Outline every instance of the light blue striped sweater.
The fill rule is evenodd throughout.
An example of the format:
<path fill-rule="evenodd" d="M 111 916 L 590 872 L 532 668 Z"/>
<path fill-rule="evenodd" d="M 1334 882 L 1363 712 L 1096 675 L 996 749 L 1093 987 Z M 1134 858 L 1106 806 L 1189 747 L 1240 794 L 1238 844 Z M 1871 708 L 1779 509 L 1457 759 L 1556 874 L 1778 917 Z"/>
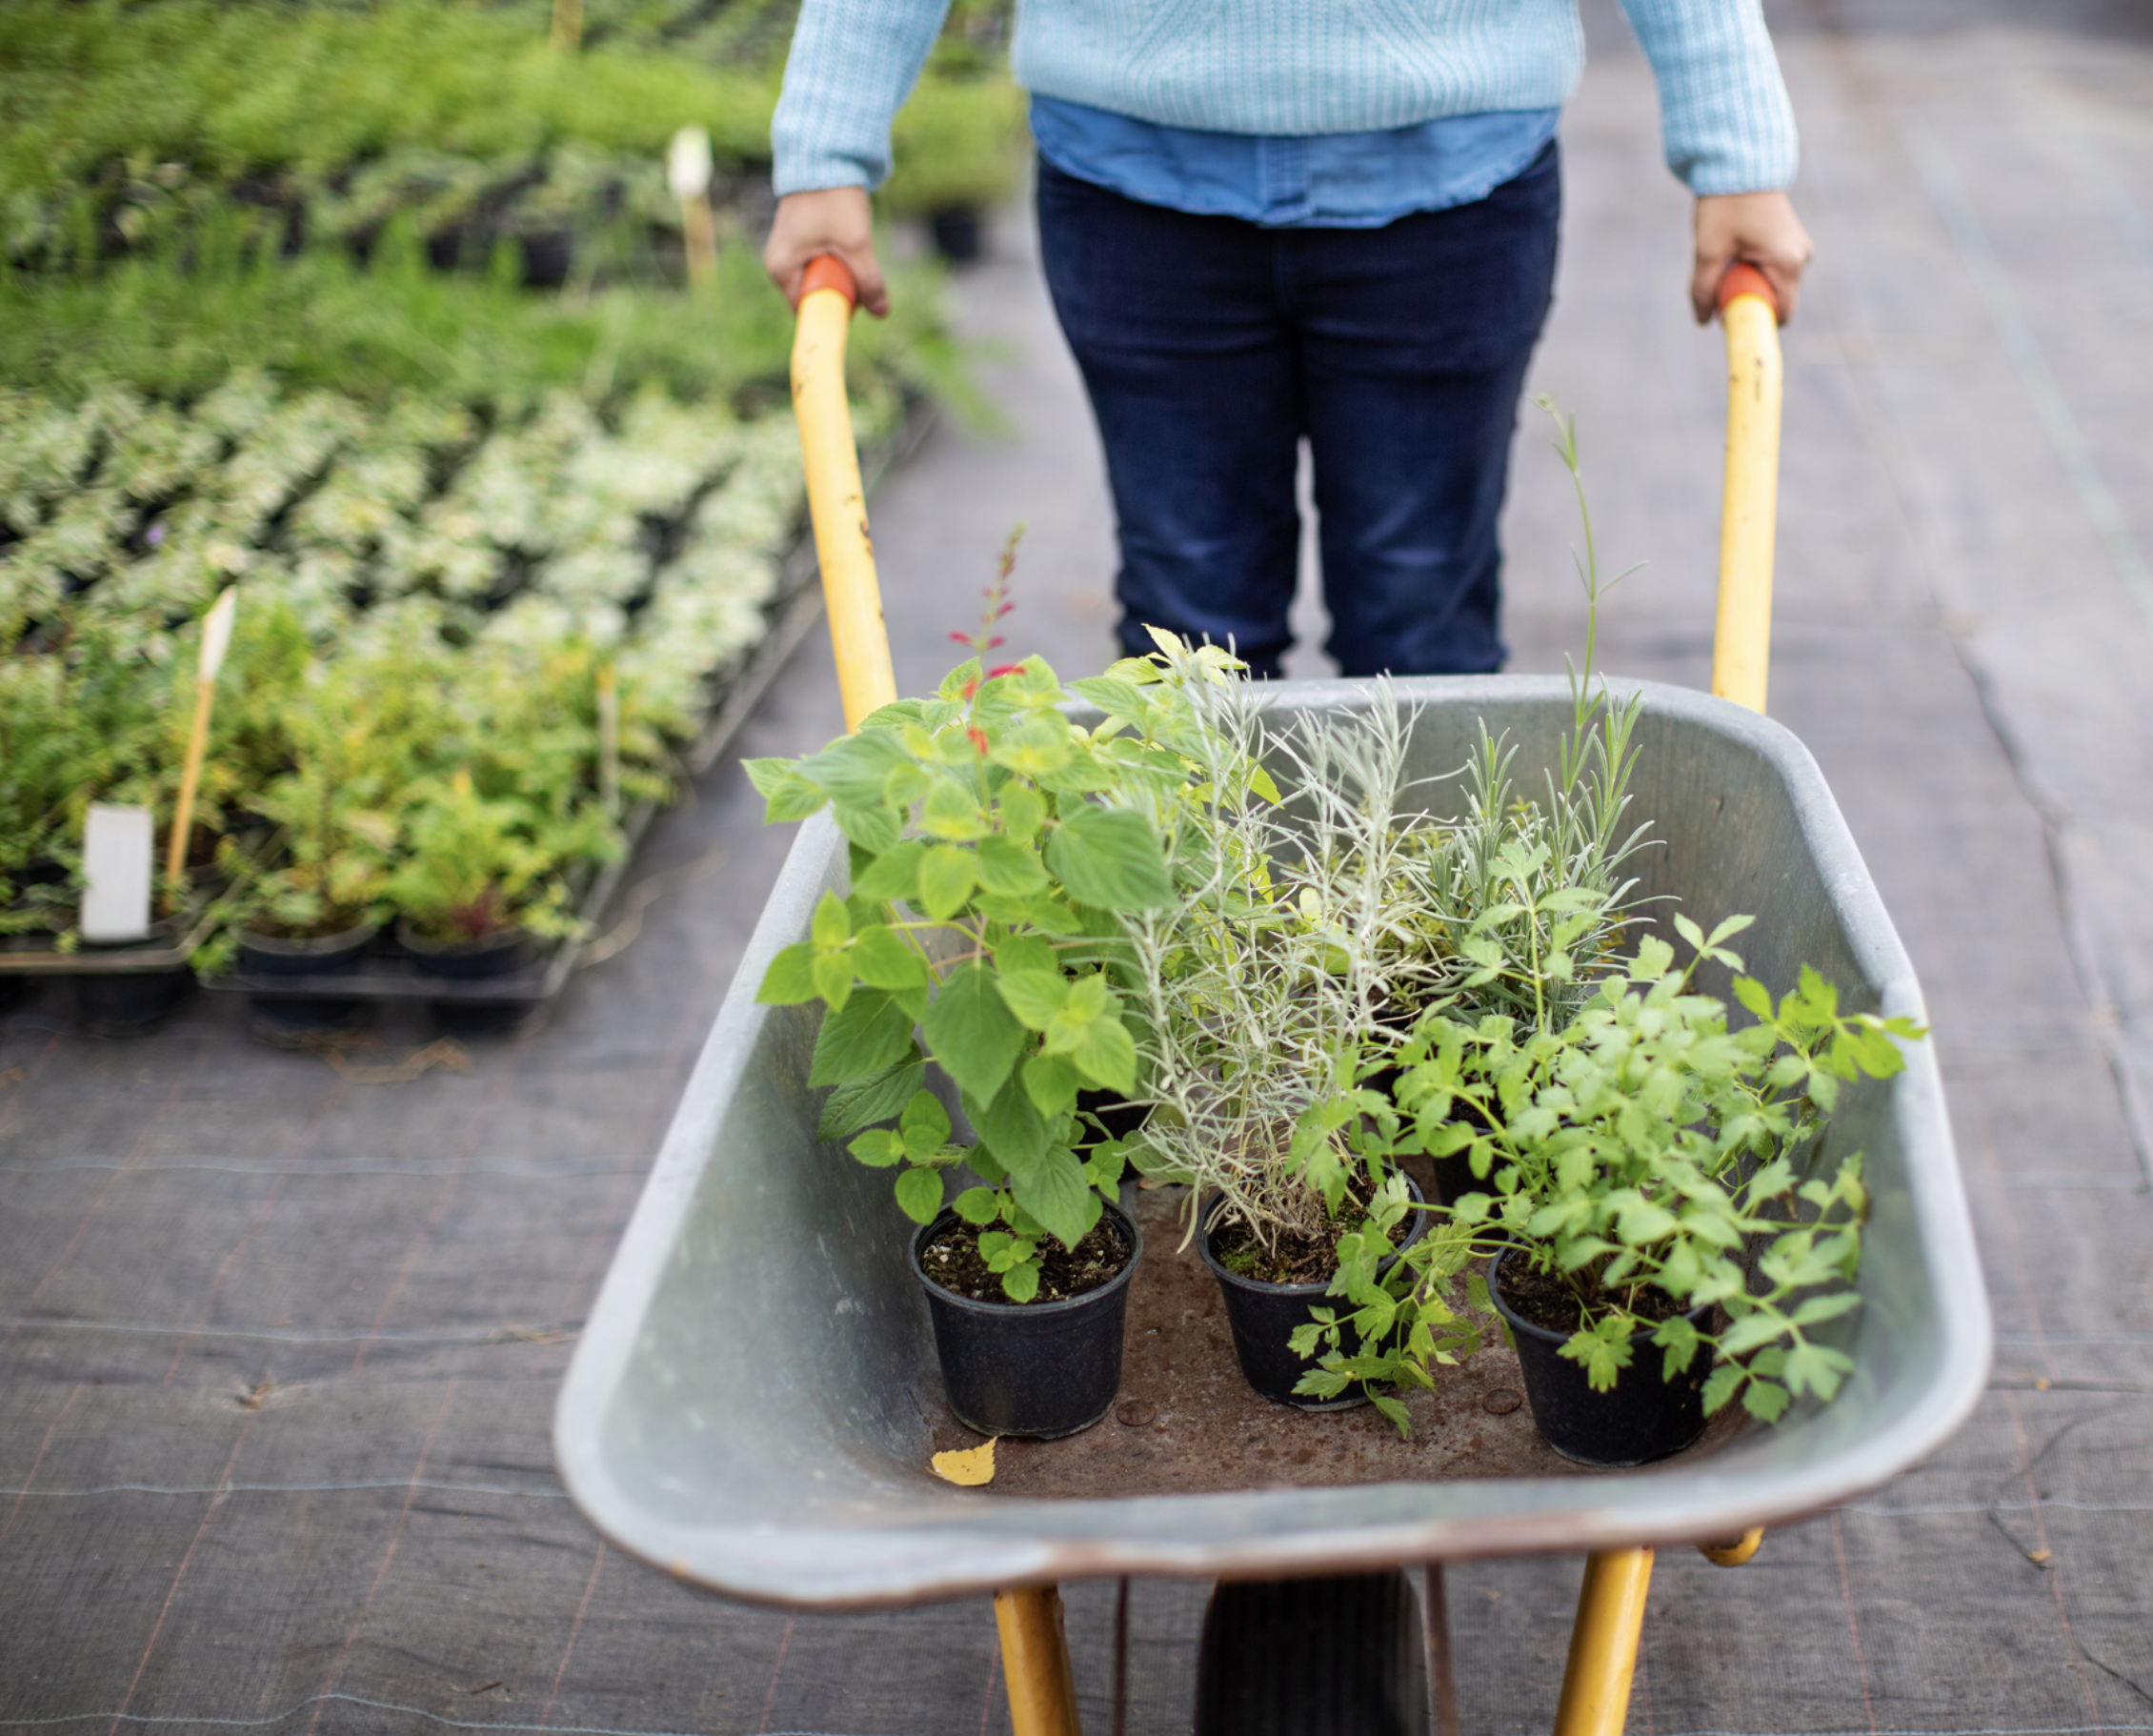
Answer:
<path fill-rule="evenodd" d="M 1584 61 L 1576 0 L 1021 0 L 1013 53 L 1014 75 L 1027 90 L 1167 126 L 1260 135 L 1308 135 L 1389 130 L 1452 115 L 1559 107 L 1574 91 Z M 1698 194 L 1783 189 L 1794 176 L 1798 148 L 1791 110 L 1758 0 L 1621 0 L 1658 77 L 1668 167 Z M 803 0 L 773 129 L 777 192 L 879 183 L 889 169 L 889 127 L 937 35 L 948 0 Z"/>

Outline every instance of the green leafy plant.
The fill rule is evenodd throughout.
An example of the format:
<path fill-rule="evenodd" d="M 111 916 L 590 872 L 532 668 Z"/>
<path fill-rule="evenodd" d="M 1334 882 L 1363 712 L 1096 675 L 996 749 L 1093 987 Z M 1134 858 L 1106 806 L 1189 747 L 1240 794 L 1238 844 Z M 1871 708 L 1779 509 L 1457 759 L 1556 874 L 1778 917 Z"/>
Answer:
<path fill-rule="evenodd" d="M 467 770 L 459 768 L 441 784 L 424 792 L 403 818 L 412 852 L 391 871 L 381 889 L 389 902 L 423 939 L 450 944 L 477 942 L 518 931 L 540 937 L 570 937 L 580 931 L 561 870 L 571 861 L 619 851 L 600 815 L 588 808 L 566 821 L 550 822 L 526 800 L 481 796 Z"/>
<path fill-rule="evenodd" d="M 1353 1161 L 1351 1132 L 1362 1103 L 1348 1060 L 1387 1040 L 1383 1016 L 1421 968 L 1405 943 L 1426 904 L 1434 822 L 1413 806 L 1406 760 L 1410 725 L 1385 682 L 1362 711 L 1337 717 L 1304 714 L 1283 730 L 1265 725 L 1262 694 L 1224 654 L 1156 633 L 1157 654 L 1117 663 L 1101 678 L 1074 684 L 1133 742 L 1122 783 L 1167 840 L 1176 878 L 1173 902 L 1130 916 L 1121 971 L 1142 1014 L 1143 1083 L 1135 1100 L 1150 1111 L 1136 1159 L 1155 1179 L 1191 1182 L 1191 1219 L 1212 1198 L 1267 1251 L 1283 1236 L 1320 1236 L 1387 1178 L 1385 1168 Z"/>
<path fill-rule="evenodd" d="M 941 1207 L 940 1171 L 961 1160 L 980 1181 L 955 1202 L 1013 1302 L 1036 1295 L 1043 1236 L 1073 1249 L 1091 1230 L 1122 1174 L 1120 1146 L 1088 1135 L 1076 1106 L 1084 1087 L 1128 1096 L 1137 1087 L 1137 1055 L 1121 997 L 1105 973 L 1129 917 L 1170 905 L 1174 891 L 1161 842 L 1145 814 L 1121 802 L 1124 768 L 1141 753 L 1111 725 L 1090 730 L 1068 720 L 1056 673 L 1037 657 L 989 672 L 974 657 L 945 678 L 935 696 L 883 707 L 852 735 L 803 759 L 748 762 L 774 823 L 829 811 L 851 844 L 851 894 L 822 897 L 808 939 L 776 955 L 758 992 L 766 1004 L 825 1003 L 808 1082 L 832 1088 L 819 1131 L 874 1166 L 901 1165 L 897 1202 L 916 1221 L 930 1222 Z M 923 1086 L 930 1059 L 955 1087 L 976 1141 L 961 1150 L 948 1145 L 948 1118 Z"/>
<path fill-rule="evenodd" d="M 169 682 L 162 667 L 99 621 L 70 616 L 54 635 L 50 648 L 0 650 L 0 934 L 43 933 L 70 936 L 80 894 L 80 850 L 88 805 L 106 797 L 131 768 L 160 764 Z"/>
<path fill-rule="evenodd" d="M 251 878 L 235 839 L 225 838 L 220 860 L 245 886 L 240 919 L 247 928 L 289 938 L 310 938 L 341 933 L 378 918 L 402 834 L 397 809 L 411 775 L 409 746 L 360 703 L 350 680 L 317 668 L 289 717 L 292 769 L 274 777 L 250 797 L 252 810 L 280 828 L 277 865 Z"/>
<path fill-rule="evenodd" d="M 1359 1300 L 1381 1289 L 1410 1326 L 1413 1311 L 1437 1307 L 1458 1273 L 1459 1252 L 1501 1250 L 1563 1287 L 1580 1321 L 1560 1353 L 1582 1366 L 1595 1390 L 1613 1389 L 1647 1330 L 1669 1379 L 1687 1370 L 1700 1353 L 1716 1360 L 1703 1399 L 1713 1412 L 1739 1395 L 1752 1415 L 1775 1422 L 1797 1398 L 1832 1399 L 1852 1363 L 1816 1331 L 1860 1305 L 1853 1290 L 1866 1204 L 1860 1154 L 1825 1154 L 1819 1140 L 1845 1081 L 1893 1077 L 1904 1064 L 1898 1044 L 1926 1035 L 1908 1019 L 1841 1013 L 1836 989 L 1805 967 L 1797 987 L 1777 1000 L 1757 980 L 1737 976 L 1734 994 L 1755 1022 L 1733 1030 L 1724 1002 L 1692 988 L 1694 973 L 1708 960 L 1739 972 L 1742 961 L 1723 944 L 1751 920 L 1730 918 L 1708 936 L 1684 916 L 1674 923 L 1693 958 L 1678 971 L 1672 945 L 1649 935 L 1561 1028 L 1535 1027 L 1497 1012 L 1467 1019 L 1441 1006 L 1424 1016 L 1400 1056 L 1395 1152 L 1465 1156 L 1487 1191 L 1468 1193 L 1446 1212 L 1452 1234 L 1429 1239 L 1378 1281 L 1367 1248 L 1356 1246 L 1340 1292 Z M 1325 1363 L 1330 1373 L 1427 1384 L 1428 1351 L 1395 1335 L 1387 1350 Z M 1707 1304 L 1724 1312 L 1724 1329 L 1696 1325 L 1684 1316 Z M 1475 1303 L 1487 1306 L 1484 1280 L 1470 1280 Z"/>

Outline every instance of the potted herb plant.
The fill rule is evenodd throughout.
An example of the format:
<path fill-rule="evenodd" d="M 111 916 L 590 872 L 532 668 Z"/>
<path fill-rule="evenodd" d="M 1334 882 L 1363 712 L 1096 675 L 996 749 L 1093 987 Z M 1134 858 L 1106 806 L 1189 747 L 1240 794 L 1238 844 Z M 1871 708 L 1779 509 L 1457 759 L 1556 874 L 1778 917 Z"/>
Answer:
<path fill-rule="evenodd" d="M 957 1416 L 984 1433 L 1053 1436 L 1073 1432 L 1105 1414 L 1118 1382 L 1127 1286 L 1142 1249 L 1137 1228 L 1115 1204 L 1124 1152 L 1076 1110 L 1085 1087 L 1127 1097 L 1137 1086 L 1137 1050 L 1122 998 L 1106 974 L 1134 914 L 1168 908 L 1175 895 L 1159 838 L 1145 815 L 1121 800 L 1129 746 L 1114 728 L 1072 724 L 1056 673 L 1037 657 L 988 673 L 976 657 L 949 675 L 932 698 L 900 701 L 872 715 L 855 733 L 803 759 L 748 762 L 773 822 L 829 811 L 853 846 L 850 895 L 823 897 L 808 939 L 776 955 L 758 994 L 770 1005 L 824 1004 L 808 1083 L 829 1089 L 819 1132 L 868 1165 L 896 1169 L 895 1202 L 916 1224 L 913 1263 L 929 1300 L 945 1383 Z M 951 1116 L 927 1083 L 930 1061 L 948 1083 L 973 1137 L 953 1144 Z M 961 1164 L 976 1181 L 944 1204 L 944 1172 Z"/>
<path fill-rule="evenodd" d="M 1441 979 L 1410 943 L 1430 895 L 1431 822 L 1415 805 L 1405 765 L 1409 726 L 1386 683 L 1357 716 L 1304 715 L 1286 732 L 1265 728 L 1261 695 L 1224 654 L 1155 634 L 1156 655 L 1117 663 L 1104 677 L 1074 684 L 1130 742 L 1123 783 L 1165 837 L 1175 871 L 1175 900 L 1129 916 L 1121 970 L 1141 1018 L 1138 1103 L 1150 1112 L 1132 1152 L 1151 1178 L 1190 1184 L 1189 1232 L 1220 1284 L 1241 1370 L 1255 1388 L 1273 1400 L 1319 1409 L 1364 1401 L 1358 1384 L 1313 1395 L 1300 1384 L 1315 1365 L 1293 1342 L 1325 1304 L 1340 1234 L 1357 1232 L 1380 1202 L 1402 1201 L 1383 1221 L 1406 1246 L 1423 1228 L 1416 1185 L 1362 1137 L 1361 1120 L 1383 1100 L 1362 1084 L 1359 1057 L 1397 1045 L 1385 1010 Z"/>
<path fill-rule="evenodd" d="M 1739 1396 L 1751 1415 L 1770 1423 L 1804 1396 L 1828 1403 L 1853 1363 L 1823 1329 L 1854 1309 L 1864 1195 L 1860 1154 L 1827 1150 L 1821 1136 L 1845 1081 L 1891 1077 L 1903 1065 L 1898 1044 L 1925 1035 L 1908 1019 L 1841 1012 L 1835 989 L 1809 969 L 1783 998 L 1739 975 L 1733 992 L 1754 1021 L 1733 1029 L 1724 1001 L 1696 991 L 1692 979 L 1705 961 L 1742 969 L 1725 943 L 1750 920 L 1731 918 L 1708 936 L 1680 915 L 1674 923 L 1693 958 L 1678 971 L 1672 945 L 1649 935 L 1559 1030 L 1497 1013 L 1467 1020 L 1439 1006 L 1423 1018 L 1402 1054 L 1398 1097 L 1408 1114 L 1398 1148 L 1463 1155 L 1483 1187 L 1452 1204 L 1447 1218 L 1493 1261 L 1488 1277 L 1469 1280 L 1474 1304 L 1498 1312 L 1517 1348 L 1537 1425 L 1559 1453 L 1596 1466 L 1644 1463 L 1690 1445 L 1709 1416 Z M 1456 1276 L 1409 1249 L 1388 1272 L 1358 1245 L 1343 1251 L 1339 1293 L 1364 1308 L 1398 1311 L 1383 1351 L 1324 1359 L 1332 1376 L 1428 1384 L 1427 1359 L 1399 1337 Z"/>

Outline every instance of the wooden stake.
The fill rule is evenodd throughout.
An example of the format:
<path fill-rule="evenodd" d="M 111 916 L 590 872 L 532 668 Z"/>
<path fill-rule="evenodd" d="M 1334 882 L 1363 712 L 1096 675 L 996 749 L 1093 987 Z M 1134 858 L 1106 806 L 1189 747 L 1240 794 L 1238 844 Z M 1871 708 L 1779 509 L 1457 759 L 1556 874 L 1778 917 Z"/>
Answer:
<path fill-rule="evenodd" d="M 197 668 L 196 699 L 167 858 L 168 899 L 174 908 L 180 903 L 181 881 L 207 744 L 217 674 L 231 643 L 236 602 L 236 587 L 228 588 L 204 618 Z"/>
<path fill-rule="evenodd" d="M 619 766 L 619 704 L 615 665 L 608 661 L 598 669 L 596 679 L 600 790 L 602 802 L 609 818 L 618 819 L 621 806 Z"/>
<path fill-rule="evenodd" d="M 554 0 L 552 17 L 550 46 L 555 53 L 573 53 L 579 48 L 582 17 L 581 0 Z"/>

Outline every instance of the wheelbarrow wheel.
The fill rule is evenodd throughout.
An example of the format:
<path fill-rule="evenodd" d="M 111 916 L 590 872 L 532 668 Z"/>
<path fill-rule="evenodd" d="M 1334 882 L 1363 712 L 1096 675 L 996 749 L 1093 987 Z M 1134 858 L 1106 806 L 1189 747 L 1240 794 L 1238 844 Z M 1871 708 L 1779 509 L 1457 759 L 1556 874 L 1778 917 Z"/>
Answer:
<path fill-rule="evenodd" d="M 1395 1571 L 1359 1576 L 1219 1584 L 1205 1616 L 1198 1666 L 1195 1736 L 1427 1736 L 1429 1718 L 1424 1641 L 1418 1598 L 1404 1572 Z"/>

